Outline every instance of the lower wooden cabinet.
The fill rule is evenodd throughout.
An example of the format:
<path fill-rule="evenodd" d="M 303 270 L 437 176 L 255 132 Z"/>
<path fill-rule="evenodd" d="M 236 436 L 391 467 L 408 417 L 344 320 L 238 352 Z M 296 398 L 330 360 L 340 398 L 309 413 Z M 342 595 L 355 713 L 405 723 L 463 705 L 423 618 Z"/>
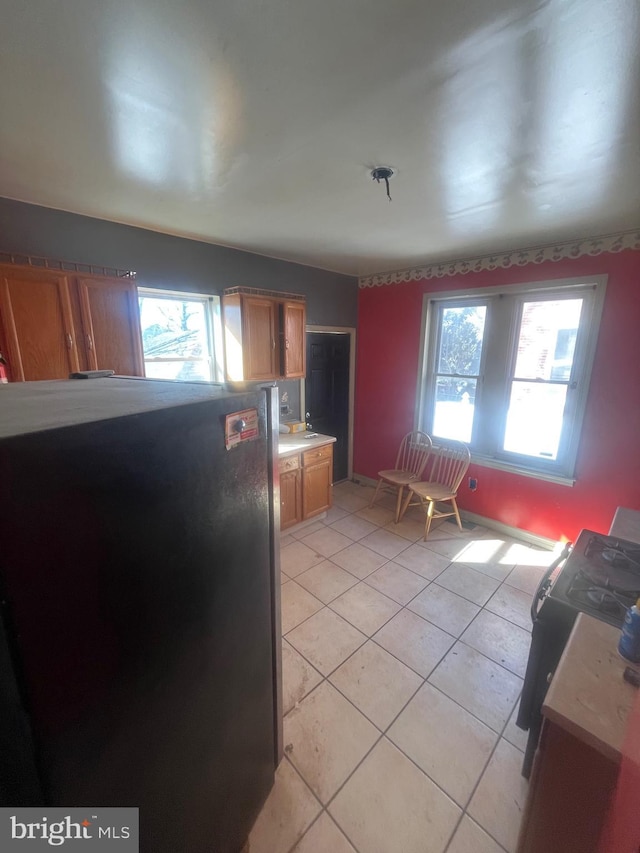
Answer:
<path fill-rule="evenodd" d="M 620 629 L 584 613 L 579 613 L 542 705 L 543 725 L 533 765 L 516 853 L 601 853 L 605 851 L 637 851 L 637 837 L 632 844 L 633 828 L 632 814 L 637 814 L 638 785 L 636 773 L 630 770 L 635 763 L 634 751 L 637 747 L 628 736 L 636 724 L 634 717 L 637 690 L 623 679 L 627 663 L 616 651 Z M 606 834 L 615 826 L 629 828 L 627 843 L 613 844 Z M 629 774 L 620 771 L 626 760 L 625 753 L 629 756 Z"/>
<path fill-rule="evenodd" d="M 302 520 L 301 481 L 300 460 L 299 455 L 279 460 L 280 482 L 280 517 L 281 529 L 285 529 L 298 523 Z"/>
<path fill-rule="evenodd" d="M 304 452 L 279 459 L 281 530 L 285 529 L 328 510 L 332 504 L 333 444 L 327 444 Z"/>
<path fill-rule="evenodd" d="M 545 718 L 532 774 L 527 802 L 522 821 L 517 853 L 597 853 L 603 849 L 599 843 L 614 796 L 620 767 L 618 763 L 602 755 L 599 751 Z"/>
<path fill-rule="evenodd" d="M 303 519 L 310 518 L 330 508 L 332 501 L 332 474 L 333 446 L 329 444 L 302 453 L 303 461 Z"/>

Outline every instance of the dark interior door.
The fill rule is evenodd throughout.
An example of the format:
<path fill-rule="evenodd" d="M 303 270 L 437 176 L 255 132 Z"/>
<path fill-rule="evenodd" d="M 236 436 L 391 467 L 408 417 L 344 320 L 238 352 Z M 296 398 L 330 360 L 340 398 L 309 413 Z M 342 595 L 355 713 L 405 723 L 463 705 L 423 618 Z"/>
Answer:
<path fill-rule="evenodd" d="M 333 480 L 337 482 L 348 477 L 348 435 L 350 334 L 310 332 L 306 336 L 307 356 L 307 367 L 305 408 L 307 419 L 314 431 L 337 437 L 334 447 Z"/>

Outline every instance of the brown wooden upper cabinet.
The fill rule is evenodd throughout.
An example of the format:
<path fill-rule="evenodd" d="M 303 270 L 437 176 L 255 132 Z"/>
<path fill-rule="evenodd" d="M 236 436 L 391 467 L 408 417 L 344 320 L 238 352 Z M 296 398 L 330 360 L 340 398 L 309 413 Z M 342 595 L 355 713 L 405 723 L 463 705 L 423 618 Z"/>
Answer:
<path fill-rule="evenodd" d="M 281 378 L 303 378 L 305 374 L 305 356 L 306 304 L 304 298 L 289 294 L 240 288 L 233 288 L 223 292 L 223 314 L 227 378 L 232 381 L 266 381 Z"/>
<path fill-rule="evenodd" d="M 143 357 L 139 317 L 137 288 L 134 282 L 128 279 L 117 279 L 94 277 L 77 279 L 81 312 L 89 369 L 113 369 L 118 375 L 144 375 Z"/>
<path fill-rule="evenodd" d="M 245 378 L 259 380 L 270 379 L 278 375 L 278 356 L 276 346 L 276 312 L 277 306 L 272 299 L 250 296 L 242 299 L 241 305 L 243 337 L 242 342 L 244 367 L 246 374 Z"/>
<path fill-rule="evenodd" d="M 3 267 L 1 271 L 0 298 L 0 347 L 7 361 L 10 380 L 16 381 L 67 378 L 69 373 L 79 369 L 79 358 L 72 314 L 69 283 L 66 275 L 48 271 Z"/>
<path fill-rule="evenodd" d="M 144 376 L 144 368 L 139 320 L 136 283 L 133 279 L 86 276 L 40 268 L 0 264 L 0 348 L 8 363 L 9 378 L 13 381 L 23 381 L 67 378 L 71 372 L 90 369 L 111 369 L 120 374 Z"/>
<path fill-rule="evenodd" d="M 287 301 L 280 304 L 281 327 L 283 331 L 281 342 L 282 349 L 283 373 L 284 378 L 303 378 L 305 374 L 305 358 L 306 350 L 305 341 L 306 319 L 306 306 L 304 302 Z"/>

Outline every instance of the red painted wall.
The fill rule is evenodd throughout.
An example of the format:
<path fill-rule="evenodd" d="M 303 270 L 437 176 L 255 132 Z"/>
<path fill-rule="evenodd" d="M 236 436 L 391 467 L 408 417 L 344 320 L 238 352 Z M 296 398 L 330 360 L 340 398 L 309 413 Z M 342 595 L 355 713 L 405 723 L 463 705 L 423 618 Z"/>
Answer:
<path fill-rule="evenodd" d="M 420 357 L 420 335 L 423 297 L 424 293 L 509 285 L 607 273 L 608 283 L 577 463 L 575 487 L 569 487 L 472 464 L 469 474 L 478 478 L 478 490 L 471 493 L 465 480 L 459 492 L 459 505 L 468 511 L 553 539 L 573 539 L 583 527 L 607 532 L 617 505 L 640 509 L 640 251 L 627 250 L 619 253 L 478 272 L 443 278 L 369 288 L 359 290 L 354 467 L 355 473 L 375 479 L 378 470 L 393 465 L 400 437 L 413 428 Z"/>

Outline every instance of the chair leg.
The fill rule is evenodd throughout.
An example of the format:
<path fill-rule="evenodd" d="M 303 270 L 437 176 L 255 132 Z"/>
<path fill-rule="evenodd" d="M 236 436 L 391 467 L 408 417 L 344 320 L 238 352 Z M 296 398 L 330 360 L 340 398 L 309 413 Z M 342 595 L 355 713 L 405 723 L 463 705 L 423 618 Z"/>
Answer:
<path fill-rule="evenodd" d="M 403 500 L 404 488 L 403 486 L 398 486 L 398 495 L 397 499 L 396 508 L 395 523 L 397 524 L 399 521 L 401 516 L 401 512 Z"/>
<path fill-rule="evenodd" d="M 427 539 L 430 529 L 434 511 L 435 505 L 435 501 L 431 500 L 429 503 L 426 515 L 424 538 L 424 542 Z"/>
<path fill-rule="evenodd" d="M 400 514 L 399 520 L 402 520 L 410 503 L 412 495 L 411 489 L 408 489 L 407 495 L 404 501 Z"/>
<path fill-rule="evenodd" d="M 369 505 L 369 508 L 373 507 L 374 504 L 378 496 L 378 493 L 383 481 L 380 477 L 377 484 L 376 489 Z"/>
<path fill-rule="evenodd" d="M 459 513 L 457 506 L 456 498 L 452 498 L 451 501 L 453 509 L 455 513 L 455 516 L 457 520 L 458 526 L 461 531 L 463 530 Z"/>

